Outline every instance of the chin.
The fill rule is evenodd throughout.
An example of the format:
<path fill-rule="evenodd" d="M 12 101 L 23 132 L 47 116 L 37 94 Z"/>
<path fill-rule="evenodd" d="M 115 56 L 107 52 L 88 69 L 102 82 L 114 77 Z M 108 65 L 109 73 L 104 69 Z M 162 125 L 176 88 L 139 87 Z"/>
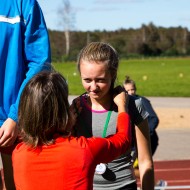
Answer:
<path fill-rule="evenodd" d="M 102 98 L 101 94 L 97 93 L 96 94 L 94 93 L 89 93 L 89 96 L 94 99 L 101 99 Z"/>

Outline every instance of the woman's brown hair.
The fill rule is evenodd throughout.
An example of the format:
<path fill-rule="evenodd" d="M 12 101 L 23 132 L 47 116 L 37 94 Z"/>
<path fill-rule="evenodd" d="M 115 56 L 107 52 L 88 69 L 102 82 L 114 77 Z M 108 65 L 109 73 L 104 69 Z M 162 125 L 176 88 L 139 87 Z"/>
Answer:
<path fill-rule="evenodd" d="M 38 74 L 31 79 L 25 87 L 23 91 L 20 99 L 18 124 L 21 129 L 21 133 L 23 141 L 27 144 L 34 148 L 41 145 L 48 145 L 54 142 L 54 136 L 56 133 L 60 134 L 64 136 L 69 136 L 71 131 L 70 124 L 72 120 L 71 115 L 69 110 L 68 93 L 68 87 L 65 78 L 60 74 L 54 71 L 43 71 Z"/>

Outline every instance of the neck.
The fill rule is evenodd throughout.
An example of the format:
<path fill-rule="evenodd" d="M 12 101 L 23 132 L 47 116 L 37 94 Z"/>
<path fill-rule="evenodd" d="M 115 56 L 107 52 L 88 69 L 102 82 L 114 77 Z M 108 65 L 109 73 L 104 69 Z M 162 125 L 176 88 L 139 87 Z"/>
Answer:
<path fill-rule="evenodd" d="M 89 96 L 88 103 L 91 107 L 93 110 L 100 110 L 98 111 L 105 110 L 109 110 L 111 106 L 112 102 L 112 96 L 109 94 L 107 94 L 107 95 L 102 98 L 103 99 L 94 99 L 90 97 Z"/>

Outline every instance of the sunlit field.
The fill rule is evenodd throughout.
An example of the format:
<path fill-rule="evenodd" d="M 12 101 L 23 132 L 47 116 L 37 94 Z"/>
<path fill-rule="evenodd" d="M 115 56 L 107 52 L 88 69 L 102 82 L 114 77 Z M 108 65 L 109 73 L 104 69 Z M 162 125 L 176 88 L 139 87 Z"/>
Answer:
<path fill-rule="evenodd" d="M 152 59 L 145 59 L 133 60 L 135 59 L 127 60 L 120 60 L 120 63 L 118 73 L 118 79 L 116 85 L 122 85 L 126 75 L 129 75 L 132 79 L 136 81 L 137 89 L 137 93 L 144 96 L 148 96 L 171 97 L 190 97 L 190 58 L 175 58 L 165 59 L 156 58 Z M 80 94 L 84 92 L 79 75 L 76 64 L 73 62 L 66 63 L 53 63 L 55 69 L 64 75 L 68 82 L 69 86 L 69 95 L 76 95 Z"/>

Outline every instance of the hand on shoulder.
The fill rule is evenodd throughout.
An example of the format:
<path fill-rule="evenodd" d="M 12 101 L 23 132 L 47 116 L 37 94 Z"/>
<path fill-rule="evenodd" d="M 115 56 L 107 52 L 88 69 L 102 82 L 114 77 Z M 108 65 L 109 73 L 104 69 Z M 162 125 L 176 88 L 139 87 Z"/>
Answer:
<path fill-rule="evenodd" d="M 120 112 L 124 111 L 124 112 L 126 111 L 125 106 L 126 108 L 127 98 L 128 96 L 123 87 L 119 86 L 118 85 L 115 89 L 114 87 L 113 94 L 113 99 L 114 103 L 118 106 L 118 111 Z"/>

